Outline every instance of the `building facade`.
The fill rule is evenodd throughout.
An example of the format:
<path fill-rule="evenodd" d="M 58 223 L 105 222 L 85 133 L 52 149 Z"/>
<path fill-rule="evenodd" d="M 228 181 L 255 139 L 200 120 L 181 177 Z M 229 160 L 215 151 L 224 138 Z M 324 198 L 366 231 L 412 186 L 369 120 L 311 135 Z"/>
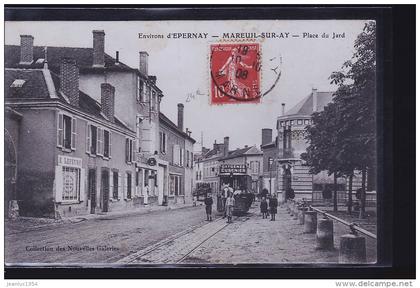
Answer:
<path fill-rule="evenodd" d="M 162 197 L 164 202 L 169 203 L 192 203 L 192 197 L 194 181 L 194 164 L 193 147 L 195 140 L 191 138 L 190 133 L 183 132 L 183 118 L 184 108 L 183 104 L 178 104 L 178 126 L 162 113 L 160 113 L 159 131 L 160 139 L 160 151 L 159 156 L 163 162 L 168 163 L 167 167 L 166 180 L 168 184 L 167 194 L 165 189 Z"/>
<path fill-rule="evenodd" d="M 10 121 L 7 121 L 6 133 L 10 138 L 8 166 L 15 167 L 22 179 L 19 183 L 11 168 L 9 198 L 16 198 L 21 202 L 22 212 L 39 210 L 36 214 L 53 214 L 58 217 L 89 213 L 101 212 L 138 207 L 147 204 L 165 204 L 164 195 L 169 196 L 177 186 L 185 203 L 185 194 L 190 195 L 194 184 L 192 158 L 194 140 L 187 133 L 180 130 L 182 141 L 175 140 L 183 153 L 178 162 L 184 164 L 188 161 L 188 167 L 171 165 L 161 150 L 161 119 L 160 104 L 163 97 L 162 91 L 156 86 L 157 76 L 148 75 L 148 52 L 139 51 L 139 68 L 132 68 L 119 61 L 119 52 L 115 52 L 115 58 L 105 53 L 105 33 L 101 30 L 93 30 L 93 48 L 53 47 L 35 46 L 33 37 L 29 35 L 21 35 L 21 46 L 5 45 L 5 66 L 12 81 L 7 94 Z M 70 149 L 62 149 L 62 144 L 57 144 L 62 156 L 55 155 L 55 167 L 61 163 L 74 163 L 68 169 L 56 167 L 53 172 L 44 166 L 53 154 L 39 153 L 35 156 L 27 156 L 27 144 L 33 137 L 36 142 L 39 133 L 43 133 L 41 140 L 59 128 L 63 144 L 73 140 Z M 71 173 L 77 181 L 78 198 L 63 205 L 59 201 L 60 185 L 50 179 L 61 178 L 56 169 L 63 171 L 65 179 L 70 179 Z M 19 190 L 20 197 L 27 196 L 23 191 L 32 185 L 31 179 L 38 178 L 30 173 L 48 173 L 39 177 L 29 199 L 18 199 L 14 190 Z M 51 102 L 58 103 L 41 110 L 41 103 Z M 69 96 L 63 90 L 69 90 L 73 95 L 80 94 L 76 100 Z M 22 131 L 29 129 L 38 133 L 27 134 L 22 138 Z M 43 110 L 54 110 L 57 115 L 51 123 L 52 114 Z M 20 157 L 25 160 L 20 171 L 17 164 Z M 79 148 L 82 138 L 86 149 Z M 28 124 L 26 119 L 32 118 L 36 122 Z M 43 127 L 26 127 L 43 123 Z M 24 208 L 29 203 L 34 203 L 33 207 Z M 170 123 L 168 130 L 175 131 Z M 65 63 L 69 69 L 61 69 Z M 37 163 L 28 159 L 36 158 Z M 38 91 L 42 96 L 34 96 Z M 66 130 L 68 126 L 75 131 Z M 18 94 L 26 97 L 17 98 Z M 21 103 L 23 99 L 30 102 Z M 56 176 L 50 178 L 52 172 Z M 64 109 L 60 115 L 59 109 Z M 168 174 L 171 169 L 172 177 Z"/>
<path fill-rule="evenodd" d="M 315 175 L 309 173 L 309 168 L 301 157 L 302 153 L 306 153 L 306 148 L 308 144 L 305 138 L 306 132 L 305 127 L 312 124 L 311 113 L 322 111 L 326 105 L 332 101 L 333 92 L 320 92 L 313 88 L 311 93 L 286 113 L 284 103 L 282 109 L 282 115 L 277 118 L 277 147 L 278 155 L 276 159 L 276 169 L 277 191 L 279 199 L 285 201 L 285 192 L 289 187 L 294 190 L 296 199 L 304 199 L 313 200 L 315 195 L 321 195 L 321 191 L 328 185 L 333 185 L 333 177 L 328 175 L 325 170 Z M 353 182 L 353 191 L 361 187 L 361 180 L 360 173 L 356 172 Z M 345 178 L 338 178 L 338 190 L 345 191 L 347 184 Z"/>
<path fill-rule="evenodd" d="M 51 71 L 45 57 L 35 59 L 28 49 L 28 41 L 33 41 L 32 36 L 22 35 L 21 40 L 21 47 L 7 47 L 16 51 L 10 55 L 20 54 L 20 59 L 15 59 L 13 67 L 5 69 L 5 106 L 20 114 L 18 129 L 11 129 L 12 122 L 7 124 L 10 131 L 14 131 L 12 138 L 17 148 L 16 199 L 19 203 L 20 215 L 52 217 L 56 218 L 125 209 L 135 207 L 132 177 L 134 171 L 133 151 L 123 149 L 127 142 L 134 141 L 135 133 L 120 121 L 114 112 L 115 88 L 108 83 L 100 83 L 101 97 L 100 103 L 79 90 L 79 69 L 74 58 L 61 58 L 58 71 Z"/>

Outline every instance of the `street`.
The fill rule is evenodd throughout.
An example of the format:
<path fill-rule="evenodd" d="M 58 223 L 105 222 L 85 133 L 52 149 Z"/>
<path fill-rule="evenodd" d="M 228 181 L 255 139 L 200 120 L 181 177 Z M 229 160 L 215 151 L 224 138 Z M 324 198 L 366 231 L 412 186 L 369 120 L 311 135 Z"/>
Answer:
<path fill-rule="evenodd" d="M 349 232 L 341 225 L 334 223 L 335 249 L 331 251 L 315 250 L 316 234 L 305 234 L 301 225 L 288 214 L 285 207 L 280 206 L 275 222 L 261 218 L 257 201 L 253 204 L 248 214 L 241 217 L 234 217 L 232 224 L 227 224 L 225 219 L 218 217 L 212 222 L 205 222 L 204 206 L 190 207 L 166 211 L 157 211 L 141 215 L 131 215 L 122 217 L 114 216 L 86 221 L 74 224 L 64 224 L 53 227 L 41 228 L 37 230 L 6 235 L 6 263 L 69 263 L 76 264 L 83 263 L 154 264 L 167 263 L 197 264 L 274 263 L 337 263 L 338 259 L 339 236 Z M 367 262 L 376 262 L 376 242 L 367 239 Z"/>

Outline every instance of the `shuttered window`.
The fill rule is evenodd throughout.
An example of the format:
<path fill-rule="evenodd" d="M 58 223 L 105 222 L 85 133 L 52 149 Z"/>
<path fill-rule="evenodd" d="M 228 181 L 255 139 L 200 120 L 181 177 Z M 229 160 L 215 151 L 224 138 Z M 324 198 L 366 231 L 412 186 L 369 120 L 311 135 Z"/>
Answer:
<path fill-rule="evenodd" d="M 76 150 L 77 125 L 77 119 L 68 115 L 58 112 L 57 115 L 57 147 L 64 148 L 70 150 Z"/>

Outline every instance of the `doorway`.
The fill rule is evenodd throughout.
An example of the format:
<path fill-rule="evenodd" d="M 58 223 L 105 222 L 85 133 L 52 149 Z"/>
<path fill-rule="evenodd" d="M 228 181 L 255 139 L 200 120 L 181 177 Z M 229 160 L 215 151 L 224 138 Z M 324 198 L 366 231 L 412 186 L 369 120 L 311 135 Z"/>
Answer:
<path fill-rule="evenodd" d="M 287 191 L 291 188 L 292 184 L 292 180 L 291 169 L 289 168 L 284 168 L 283 181 L 283 190 L 285 193 L 286 195 L 286 191 Z"/>
<path fill-rule="evenodd" d="M 88 194 L 90 201 L 90 213 L 93 214 L 95 213 L 96 205 L 96 170 L 94 169 L 89 169 L 88 178 Z"/>
<path fill-rule="evenodd" d="M 109 182 L 109 171 L 107 170 L 102 170 L 101 185 L 102 189 L 102 212 L 108 212 L 109 206 L 109 195 L 110 191 Z"/>

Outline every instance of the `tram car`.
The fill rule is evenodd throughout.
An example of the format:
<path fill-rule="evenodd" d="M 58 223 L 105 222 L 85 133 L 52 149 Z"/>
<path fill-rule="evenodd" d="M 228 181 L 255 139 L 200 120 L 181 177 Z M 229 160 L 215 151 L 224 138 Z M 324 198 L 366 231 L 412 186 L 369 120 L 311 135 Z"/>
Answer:
<path fill-rule="evenodd" d="M 212 193 L 212 191 L 209 183 L 199 183 L 198 186 L 193 193 L 193 196 L 197 197 L 197 201 L 204 201 L 207 196 L 207 195 Z"/>
<path fill-rule="evenodd" d="M 246 214 L 251 206 L 254 200 L 254 194 L 246 191 L 247 190 L 243 190 L 238 193 L 234 193 L 235 204 L 233 210 L 233 215 L 238 216 L 240 216 Z"/>

